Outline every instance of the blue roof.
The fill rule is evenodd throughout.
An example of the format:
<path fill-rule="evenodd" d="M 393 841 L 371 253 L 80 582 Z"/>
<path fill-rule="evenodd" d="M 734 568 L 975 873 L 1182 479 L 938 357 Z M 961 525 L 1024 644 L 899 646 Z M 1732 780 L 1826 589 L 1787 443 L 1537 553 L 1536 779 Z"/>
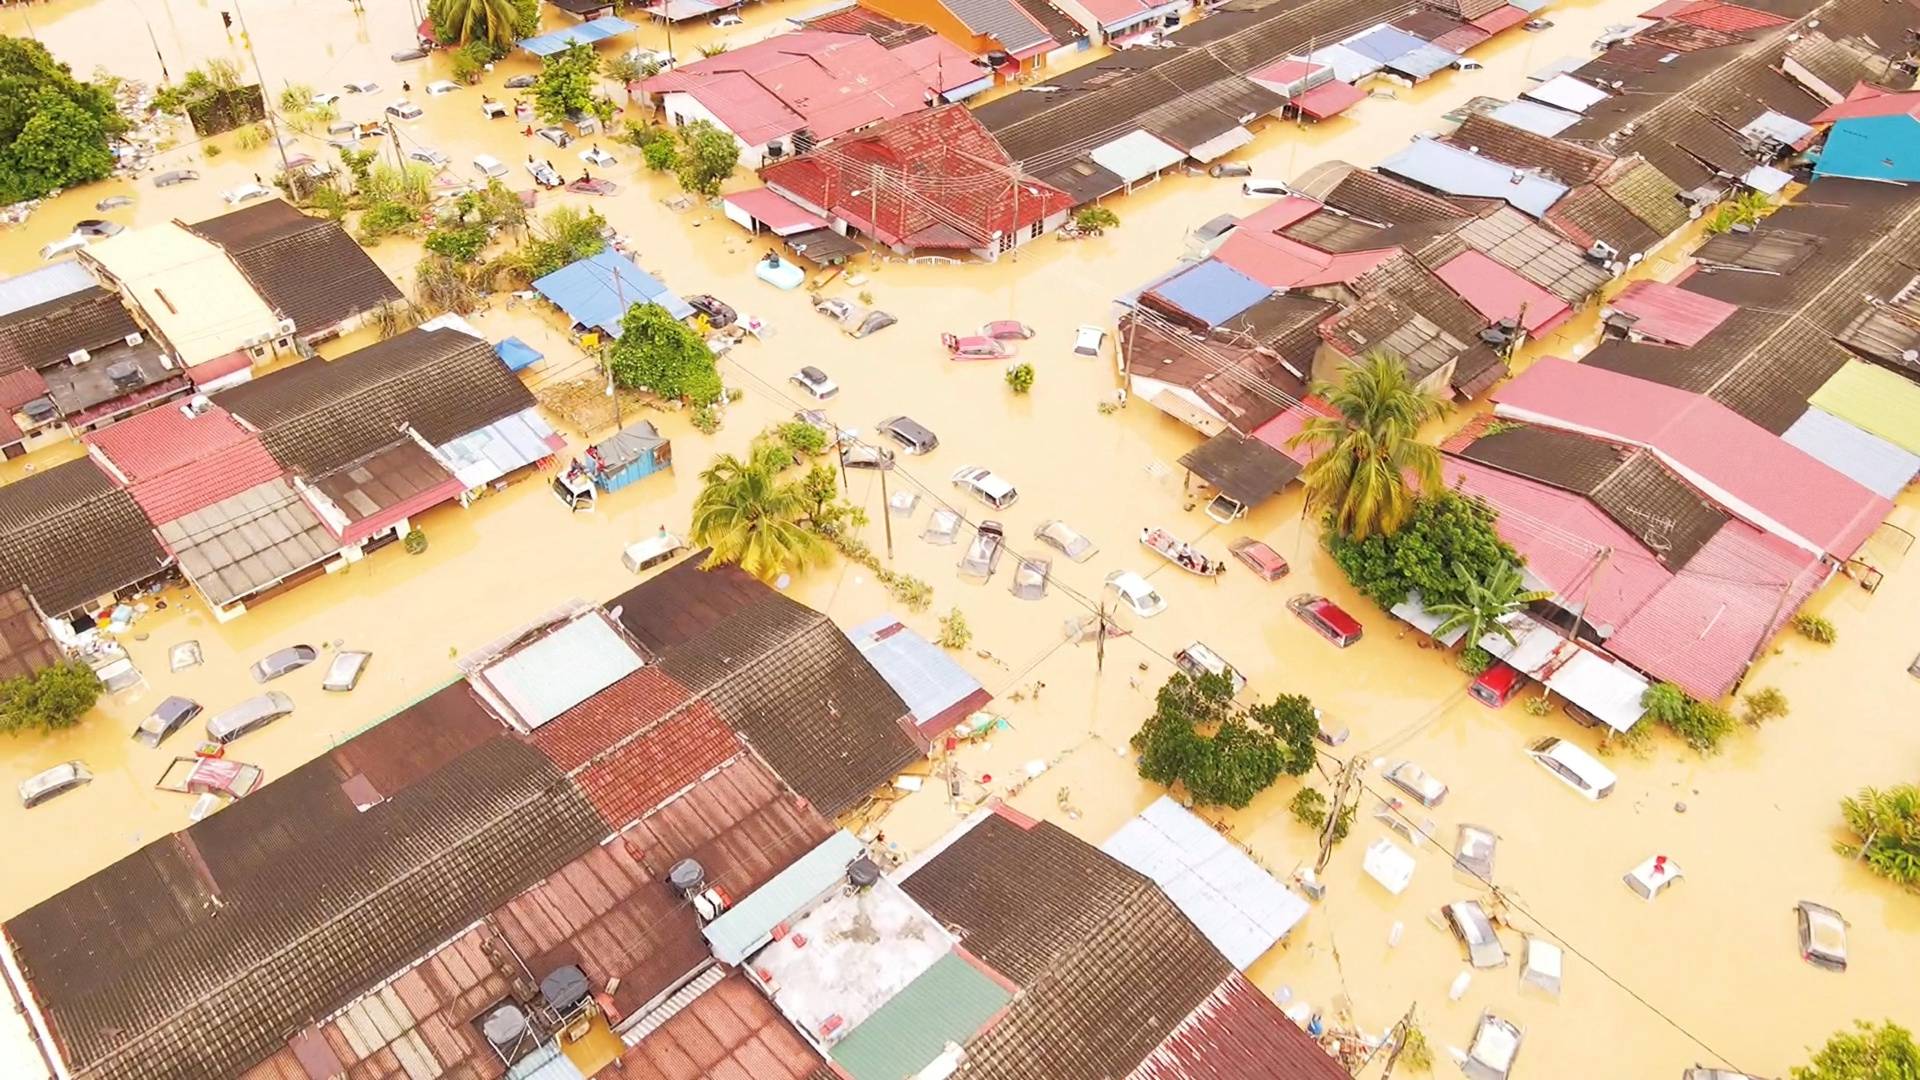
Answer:
<path fill-rule="evenodd" d="M 1535 218 L 1539 218 L 1569 190 L 1566 186 L 1534 173 L 1514 168 L 1439 141 L 1421 138 L 1380 163 L 1378 169 L 1444 194 L 1501 199 Z"/>
<path fill-rule="evenodd" d="M 516 336 L 511 336 L 495 344 L 496 352 L 510 371 L 518 372 L 543 358 L 543 354 Z"/>
<path fill-rule="evenodd" d="M 1167 302 L 1205 322 L 1209 327 L 1218 326 L 1270 296 L 1272 289 L 1216 259 L 1209 259 L 1155 287 L 1152 292 Z"/>
<path fill-rule="evenodd" d="M 908 628 L 895 616 L 883 615 L 851 629 L 847 634 L 861 653 L 907 705 L 917 724 L 943 731 L 965 717 L 946 713 L 977 710 L 991 699 L 980 683 L 945 650 Z"/>
<path fill-rule="evenodd" d="M 1416 80 L 1424 79 L 1449 68 L 1460 59 L 1459 54 L 1431 44 L 1423 45 L 1389 61 L 1387 65 L 1389 69 L 1406 75 Z"/>
<path fill-rule="evenodd" d="M 1348 39 L 1341 43 L 1348 48 L 1383 64 L 1388 63 L 1428 44 L 1422 39 L 1391 26 L 1384 26 Z"/>
<path fill-rule="evenodd" d="M 629 258 L 609 248 L 534 281 L 533 288 L 561 309 L 578 325 L 599 329 L 616 338 L 621 333 L 621 323 L 626 310 L 635 303 L 657 303 L 677 319 L 692 316 L 694 308 L 658 280 L 637 267 Z"/>
<path fill-rule="evenodd" d="M 537 56 L 543 57 L 561 52 L 576 43 L 592 44 L 635 30 L 635 25 L 623 19 L 607 16 L 586 22 L 578 26 L 568 27 L 555 32 L 522 39 L 517 44 Z"/>

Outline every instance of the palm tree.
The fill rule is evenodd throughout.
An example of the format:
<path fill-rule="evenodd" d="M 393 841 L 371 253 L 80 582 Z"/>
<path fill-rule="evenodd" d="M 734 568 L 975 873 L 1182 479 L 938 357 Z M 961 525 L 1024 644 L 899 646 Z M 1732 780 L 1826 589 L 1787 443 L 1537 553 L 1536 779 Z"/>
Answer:
<path fill-rule="evenodd" d="M 1313 390 L 1333 408 L 1335 415 L 1310 417 L 1288 446 L 1318 448 L 1315 456 L 1302 473 L 1309 503 L 1327 506 L 1333 528 L 1354 541 L 1397 531 L 1412 514 L 1417 495 L 1409 483 L 1409 473 L 1429 492 L 1441 488 L 1438 451 L 1417 439 L 1420 425 L 1439 416 L 1445 404 L 1413 383 L 1399 359 L 1374 351 L 1351 364 L 1339 385 L 1317 384 Z"/>
<path fill-rule="evenodd" d="M 483 40 L 499 49 L 510 47 L 515 40 L 517 15 L 513 0 L 430 0 L 429 13 L 436 35 L 447 41 L 462 44 L 475 40 Z"/>
<path fill-rule="evenodd" d="M 1520 610 L 1530 603 L 1551 596 L 1549 591 L 1525 590 L 1520 568 L 1505 562 L 1493 570 L 1485 580 L 1475 580 L 1464 567 L 1455 566 L 1455 571 L 1461 586 L 1460 599 L 1427 604 L 1427 611 L 1444 618 L 1431 635 L 1436 639 L 1443 639 L 1457 628 L 1466 628 L 1464 639 L 1470 647 L 1475 646 L 1489 633 L 1504 639 L 1509 645 L 1518 644 L 1512 631 L 1502 620 L 1504 616 Z"/>
<path fill-rule="evenodd" d="M 791 451 L 777 444 L 759 447 L 744 460 L 731 454 L 720 455 L 700 476 L 703 486 L 694 504 L 691 532 L 695 542 L 712 547 L 706 566 L 732 562 L 763 580 L 825 559 L 829 549 L 825 540 L 804 526 L 808 503 L 800 484 L 780 477 L 792 461 Z"/>

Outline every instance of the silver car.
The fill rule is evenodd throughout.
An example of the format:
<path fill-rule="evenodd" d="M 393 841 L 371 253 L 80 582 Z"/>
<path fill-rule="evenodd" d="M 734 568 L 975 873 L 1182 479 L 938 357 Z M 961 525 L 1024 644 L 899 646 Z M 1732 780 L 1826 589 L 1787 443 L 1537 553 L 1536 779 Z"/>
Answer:
<path fill-rule="evenodd" d="M 348 692 L 356 687 L 372 654 L 366 651 L 344 650 L 335 654 L 328 667 L 322 683 L 323 690 L 335 692 Z"/>
<path fill-rule="evenodd" d="M 92 776 L 82 761 L 74 760 L 51 767 L 21 782 L 18 789 L 23 808 L 31 808 L 56 796 L 91 781 Z"/>
<path fill-rule="evenodd" d="M 262 727 L 292 712 L 295 706 L 286 694 L 275 691 L 248 699 L 210 719 L 207 724 L 207 736 L 210 740 L 225 744 Z"/>
<path fill-rule="evenodd" d="M 1430 808 L 1438 806 L 1444 799 L 1449 790 L 1446 784 L 1410 761 L 1402 761 L 1388 768 L 1384 775 L 1387 780 L 1413 797 L 1423 805 Z"/>
<path fill-rule="evenodd" d="M 250 670 L 255 682 L 263 684 L 312 663 L 318 656 L 318 651 L 309 645 L 297 645 L 277 650 L 253 665 Z"/>
<path fill-rule="evenodd" d="M 1846 921 L 1836 910 L 1813 902 L 1802 901 L 1795 905 L 1801 955 L 1809 964 L 1836 972 L 1844 972 L 1847 967 Z"/>
<path fill-rule="evenodd" d="M 1035 538 L 1055 548 L 1076 563 L 1084 562 L 1095 554 L 1097 549 L 1092 541 L 1062 520 L 1052 519 L 1041 523 L 1035 532 Z"/>
<path fill-rule="evenodd" d="M 1463 1073 L 1472 1080 L 1506 1080 L 1510 1077 L 1524 1035 L 1516 1025 L 1489 1012 L 1484 1012 L 1478 1023 L 1466 1059 L 1460 1063 Z"/>
<path fill-rule="evenodd" d="M 1477 969 L 1486 969 L 1504 966 L 1507 962 L 1507 956 L 1483 907 L 1476 901 L 1460 901 L 1445 905 L 1443 915 L 1451 930 L 1466 948 L 1470 964 Z"/>
<path fill-rule="evenodd" d="M 158 747 L 163 741 L 203 710 L 197 702 L 181 696 L 169 696 L 158 705 L 140 725 L 132 737 L 146 747 Z"/>

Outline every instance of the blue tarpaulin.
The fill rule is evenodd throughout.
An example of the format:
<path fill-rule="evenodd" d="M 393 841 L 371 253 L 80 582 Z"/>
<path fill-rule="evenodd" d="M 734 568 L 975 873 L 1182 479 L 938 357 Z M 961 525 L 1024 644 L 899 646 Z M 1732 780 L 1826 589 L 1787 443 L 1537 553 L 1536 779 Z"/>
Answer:
<path fill-rule="evenodd" d="M 577 26 L 565 28 L 555 32 L 522 39 L 517 44 L 537 56 L 543 57 L 561 52 L 575 43 L 593 44 L 621 34 L 632 32 L 635 28 L 634 24 L 619 18 L 609 16 L 592 20 Z"/>
<path fill-rule="evenodd" d="M 1271 289 L 1220 261 L 1209 259 L 1154 287 L 1152 293 L 1164 301 L 1204 322 L 1209 327 L 1218 326 L 1268 297 Z"/>
<path fill-rule="evenodd" d="M 578 325 L 601 330 L 618 338 L 624 313 L 632 304 L 652 302 L 664 307 L 675 319 L 690 317 L 695 311 L 690 305 L 662 283 L 639 268 L 626 256 L 609 249 L 587 259 L 581 260 L 534 281 L 533 288 L 565 312 Z"/>
<path fill-rule="evenodd" d="M 542 359 L 543 354 L 514 335 L 495 344 L 497 353 L 510 371 L 519 372 Z"/>

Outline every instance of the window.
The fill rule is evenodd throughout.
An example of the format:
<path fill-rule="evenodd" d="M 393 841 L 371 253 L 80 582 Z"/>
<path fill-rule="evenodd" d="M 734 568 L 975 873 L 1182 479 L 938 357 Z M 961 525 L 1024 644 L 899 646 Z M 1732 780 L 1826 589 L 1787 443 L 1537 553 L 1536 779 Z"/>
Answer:
<path fill-rule="evenodd" d="M 1030 239 L 1038 239 L 1043 233 L 1044 220 L 1040 219 L 1036 219 L 1032 224 L 1028 233 Z"/>

